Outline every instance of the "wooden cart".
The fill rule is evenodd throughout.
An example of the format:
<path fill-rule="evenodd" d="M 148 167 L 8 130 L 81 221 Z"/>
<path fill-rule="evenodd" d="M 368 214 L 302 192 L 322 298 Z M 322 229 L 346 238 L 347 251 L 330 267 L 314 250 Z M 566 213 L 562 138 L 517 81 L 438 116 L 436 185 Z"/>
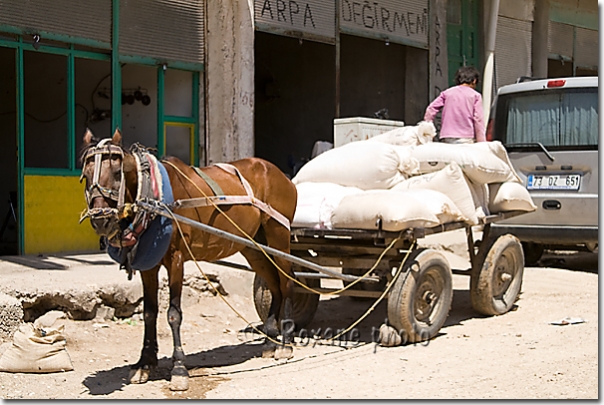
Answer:
<path fill-rule="evenodd" d="M 448 316 L 453 296 L 452 274 L 462 274 L 471 276 L 470 293 L 473 308 L 483 315 L 498 315 L 506 313 L 514 304 L 521 289 L 524 266 L 523 250 L 520 241 L 511 234 L 490 237 L 490 224 L 525 212 L 513 211 L 484 217 L 482 239 L 475 242 L 471 226 L 461 222 L 449 223 L 437 227 L 408 229 L 400 232 L 377 230 L 331 229 L 294 228 L 291 232 L 291 255 L 324 267 L 343 269 L 340 273 L 325 274 L 321 269 L 313 270 L 303 269 L 299 264 L 293 263 L 296 279 L 322 293 L 333 293 L 337 289 L 320 287 L 320 279 L 341 279 L 346 284 L 361 278 L 355 285 L 339 294 L 362 298 L 376 299 L 383 294 L 387 285 L 398 275 L 387 296 L 388 323 L 400 333 L 404 332 L 409 342 L 418 342 L 432 338 L 437 334 Z M 418 248 L 415 242 L 428 235 L 462 229 L 466 230 L 468 248 L 471 264 L 470 269 L 452 269 L 442 253 L 434 249 Z M 294 303 L 294 320 L 298 328 L 303 327 L 313 319 L 319 305 L 319 296 L 297 285 Z M 254 282 L 254 303 L 260 318 L 264 321 L 268 314 L 271 297 L 264 280 L 256 275 Z M 360 277 L 373 267 L 386 248 L 398 238 L 393 245 L 383 256 L 368 278 Z M 406 260 L 400 268 L 405 255 Z"/>

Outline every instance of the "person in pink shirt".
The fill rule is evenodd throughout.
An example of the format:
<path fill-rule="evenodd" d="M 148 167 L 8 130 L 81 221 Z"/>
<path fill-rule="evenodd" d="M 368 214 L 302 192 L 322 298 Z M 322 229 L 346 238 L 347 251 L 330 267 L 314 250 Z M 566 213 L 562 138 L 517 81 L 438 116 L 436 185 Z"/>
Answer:
<path fill-rule="evenodd" d="M 438 112 L 442 109 L 441 126 L 439 137 L 441 142 L 452 143 L 464 143 L 485 142 L 485 128 L 481 94 L 475 90 L 480 74 L 474 66 L 462 66 L 456 73 L 455 79 L 456 85 L 440 93 L 427 108 L 424 117 L 424 121 L 433 121 Z"/>

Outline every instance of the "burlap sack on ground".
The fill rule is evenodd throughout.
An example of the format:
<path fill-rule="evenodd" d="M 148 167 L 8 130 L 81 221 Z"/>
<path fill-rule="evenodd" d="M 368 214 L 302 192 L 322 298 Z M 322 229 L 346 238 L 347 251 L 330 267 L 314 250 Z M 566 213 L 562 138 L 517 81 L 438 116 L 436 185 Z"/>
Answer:
<path fill-rule="evenodd" d="M 509 211 L 518 210 L 530 212 L 537 209 L 529 193 L 521 183 L 513 182 L 503 182 L 505 183 L 491 184 L 489 186 L 489 209 L 492 213 L 496 213 L 504 211 Z"/>
<path fill-rule="evenodd" d="M 448 164 L 452 162 L 458 163 L 466 176 L 475 183 L 480 184 L 500 183 L 514 178 L 514 173 L 511 165 L 493 152 L 493 149 L 501 151 L 495 146 L 491 147 L 488 141 L 484 143 L 466 144 L 428 143 L 414 148 L 412 155 L 419 163 L 419 174 L 431 173 L 442 169 Z"/>
<path fill-rule="evenodd" d="M 303 166 L 292 180 L 295 185 L 308 182 L 324 182 L 337 184 L 350 187 L 356 187 L 364 190 L 377 189 L 388 189 L 402 181 L 409 175 L 406 171 L 408 166 L 408 162 L 401 162 L 401 159 L 394 146 L 378 142 L 356 141 L 337 148 L 328 150 L 311 160 Z"/>
<path fill-rule="evenodd" d="M 73 370 L 73 366 L 70 358 L 66 350 L 66 341 L 63 335 L 64 326 L 62 326 L 57 329 L 51 328 L 38 328 L 29 322 L 20 326 L 18 331 L 14 335 L 12 345 L 5 351 L 0 359 L 0 371 L 9 372 L 38 373 L 48 373 Z"/>
<path fill-rule="evenodd" d="M 436 172 L 418 176 L 411 177 L 404 181 L 393 187 L 391 190 L 427 189 L 441 192 L 450 198 L 463 215 L 466 222 L 472 225 L 478 224 L 478 219 L 476 213 L 476 208 L 470 184 L 468 180 L 457 163 L 453 161 L 443 169 Z"/>
<path fill-rule="evenodd" d="M 292 224 L 293 227 L 308 227 L 318 229 L 331 229 L 331 217 L 334 210 L 345 196 L 353 194 L 362 193 L 363 190 L 353 187 L 347 187 L 332 183 L 321 183 L 307 182 L 296 185 L 298 195 L 296 211 Z"/>
<path fill-rule="evenodd" d="M 333 228 L 344 228 L 378 230 L 378 219 L 382 219 L 382 229 L 388 231 L 398 231 L 410 228 L 432 227 L 444 223 L 464 220 L 463 216 L 459 210 L 449 198 L 440 192 L 432 190 L 419 190 L 394 191 L 390 190 L 370 190 L 365 192 L 344 197 L 334 211 L 331 220 Z"/>
<path fill-rule="evenodd" d="M 436 128 L 432 122 L 421 121 L 416 126 L 407 126 L 395 129 L 373 137 L 368 139 L 368 141 L 375 142 L 380 142 L 395 145 L 414 146 L 431 142 L 436 134 Z"/>

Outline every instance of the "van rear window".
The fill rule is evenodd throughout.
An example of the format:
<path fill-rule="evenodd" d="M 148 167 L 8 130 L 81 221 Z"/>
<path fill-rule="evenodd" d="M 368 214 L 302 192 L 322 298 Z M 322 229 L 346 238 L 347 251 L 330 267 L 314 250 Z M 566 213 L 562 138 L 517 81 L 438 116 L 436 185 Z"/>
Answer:
<path fill-rule="evenodd" d="M 570 89 L 532 91 L 500 95 L 497 102 L 495 125 L 495 138 L 507 145 L 539 142 L 546 146 L 557 147 L 590 146 L 598 145 L 598 88 L 572 88 Z"/>

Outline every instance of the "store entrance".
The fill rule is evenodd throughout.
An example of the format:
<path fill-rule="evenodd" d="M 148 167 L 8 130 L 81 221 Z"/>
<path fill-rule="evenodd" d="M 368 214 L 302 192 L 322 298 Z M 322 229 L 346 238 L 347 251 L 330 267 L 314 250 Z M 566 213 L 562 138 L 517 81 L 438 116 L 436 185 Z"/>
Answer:
<path fill-rule="evenodd" d="M 1 174 L 0 179 L 0 255 L 18 255 L 19 230 L 18 223 L 18 191 L 17 134 L 17 97 L 16 90 L 17 86 L 16 69 L 16 49 L 0 47 L 0 87 L 3 91 L 0 96 L 0 146 L 0 170 Z"/>

